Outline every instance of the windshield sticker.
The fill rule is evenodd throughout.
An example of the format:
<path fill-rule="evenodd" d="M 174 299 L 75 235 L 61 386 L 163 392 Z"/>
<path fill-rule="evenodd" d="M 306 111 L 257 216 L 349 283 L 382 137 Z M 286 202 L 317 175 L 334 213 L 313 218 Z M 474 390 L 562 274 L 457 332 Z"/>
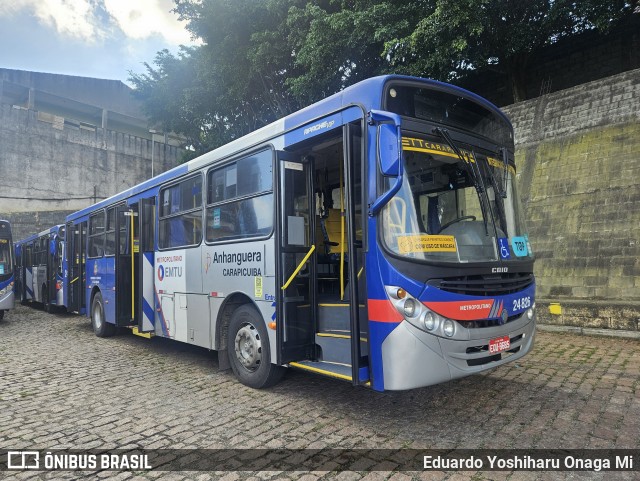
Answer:
<path fill-rule="evenodd" d="M 510 256 L 509 243 L 507 238 L 498 238 L 498 244 L 501 259 L 510 259 L 511 255 Z"/>
<path fill-rule="evenodd" d="M 438 155 L 455 158 L 458 159 L 458 156 L 451 147 L 447 145 L 416 138 L 402 137 L 402 147 L 404 151 L 412 151 Z M 504 170 L 504 162 L 493 157 L 487 156 L 486 159 L 489 165 L 497 169 Z M 473 153 L 464 149 L 460 149 L 466 163 L 475 163 L 474 157 Z M 509 164 L 509 171 L 513 174 L 515 174 L 515 169 Z"/>
<path fill-rule="evenodd" d="M 434 252 L 457 252 L 455 237 L 447 235 L 407 235 L 407 236 L 398 236 L 398 248 L 400 254 Z"/>
<path fill-rule="evenodd" d="M 526 239 L 523 237 L 512 237 L 511 240 L 511 245 L 516 256 L 519 257 L 523 257 L 527 256 L 528 252 Z"/>

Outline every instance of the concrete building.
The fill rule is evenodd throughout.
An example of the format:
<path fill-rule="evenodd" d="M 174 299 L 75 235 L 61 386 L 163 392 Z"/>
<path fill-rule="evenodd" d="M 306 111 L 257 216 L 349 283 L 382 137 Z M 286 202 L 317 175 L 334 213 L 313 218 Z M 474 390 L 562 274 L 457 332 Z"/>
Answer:
<path fill-rule="evenodd" d="M 153 133 L 138 101 L 133 97 L 131 89 L 120 81 L 89 78 L 5 69 L 0 69 L 0 194 L 0 216 L 13 221 L 15 234 L 18 238 L 53 224 L 61 223 L 67 214 L 125 189 L 173 167 L 179 163 L 182 155 L 177 137 L 161 133 Z"/>

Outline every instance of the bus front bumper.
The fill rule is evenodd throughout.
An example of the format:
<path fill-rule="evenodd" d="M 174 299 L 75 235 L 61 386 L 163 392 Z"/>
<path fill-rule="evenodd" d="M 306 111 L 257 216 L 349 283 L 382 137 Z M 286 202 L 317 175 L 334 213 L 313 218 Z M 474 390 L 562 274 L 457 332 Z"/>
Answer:
<path fill-rule="evenodd" d="M 486 328 L 465 329 L 469 331 L 468 340 L 457 340 L 441 338 L 418 329 L 405 320 L 384 340 L 382 347 L 384 382 L 384 390 L 403 390 L 427 386 L 474 374 L 519 359 L 532 349 L 535 335 L 535 317 L 530 321 L 524 313 L 520 318 L 510 322 L 505 331 L 505 326 Z M 490 355 L 488 351 L 489 340 L 508 335 L 511 339 L 510 350 L 496 355 Z"/>
<path fill-rule="evenodd" d="M 0 297 L 0 310 L 9 310 L 14 308 L 14 292 L 12 291 L 7 292 L 5 295 Z"/>

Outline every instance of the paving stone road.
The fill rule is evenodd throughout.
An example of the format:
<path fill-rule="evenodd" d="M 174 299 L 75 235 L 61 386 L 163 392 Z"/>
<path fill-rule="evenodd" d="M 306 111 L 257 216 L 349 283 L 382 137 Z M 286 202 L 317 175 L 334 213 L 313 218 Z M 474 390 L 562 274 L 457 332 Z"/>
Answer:
<path fill-rule="evenodd" d="M 534 352 L 516 363 L 479 375 L 436 386 L 404 392 L 380 393 L 292 370 L 275 388 L 261 392 L 238 384 L 230 372 L 218 372 L 217 353 L 157 338 L 148 340 L 126 333 L 110 339 L 95 338 L 87 318 L 19 306 L 0 322 L 0 449 L 233 448 L 445 449 L 458 448 L 640 448 L 640 341 L 539 332 Z M 223 480 L 254 479 L 297 479 L 305 481 L 323 478 L 405 481 L 410 479 L 461 480 L 640 479 L 640 473 L 548 472 L 391 472 L 393 465 L 376 467 L 390 471 L 180 472 L 97 472 L 90 476 L 103 479 Z M 0 477 L 15 479 L 79 479 L 82 472 L 0 472 Z"/>

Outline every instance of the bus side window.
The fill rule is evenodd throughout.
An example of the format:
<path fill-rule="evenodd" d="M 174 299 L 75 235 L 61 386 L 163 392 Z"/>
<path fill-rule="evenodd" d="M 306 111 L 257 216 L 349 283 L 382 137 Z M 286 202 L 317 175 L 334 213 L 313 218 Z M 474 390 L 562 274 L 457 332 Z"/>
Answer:
<path fill-rule="evenodd" d="M 202 241 L 202 176 L 199 174 L 161 190 L 160 195 L 161 203 L 160 207 L 159 234 L 159 248 L 164 249 L 197 245 Z"/>
<path fill-rule="evenodd" d="M 105 230 L 105 215 L 104 211 L 100 211 L 89 217 L 89 232 L 88 236 L 89 246 L 89 250 L 88 257 L 91 258 L 102 257 L 104 254 Z"/>
<path fill-rule="evenodd" d="M 104 255 L 109 256 L 115 255 L 115 247 L 116 239 L 115 235 L 116 221 L 116 207 L 111 207 L 107 209 L 106 221 Z"/>
<path fill-rule="evenodd" d="M 250 237 L 257 237 L 267 235 L 271 232 L 273 225 L 273 184 L 272 161 L 273 155 L 271 150 L 266 150 L 241 159 L 232 164 L 208 172 L 208 190 L 206 220 L 206 238 L 209 242 Z"/>

